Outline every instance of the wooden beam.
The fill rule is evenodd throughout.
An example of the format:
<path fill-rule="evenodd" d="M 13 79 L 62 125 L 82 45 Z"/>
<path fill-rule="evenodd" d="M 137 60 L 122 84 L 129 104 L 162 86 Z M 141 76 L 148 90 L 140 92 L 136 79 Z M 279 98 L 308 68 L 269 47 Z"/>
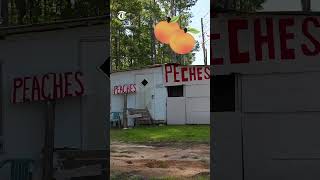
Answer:
<path fill-rule="evenodd" d="M 55 102 L 53 101 L 48 101 L 47 104 L 47 117 L 45 125 L 45 135 L 44 152 L 43 175 L 43 179 L 47 179 L 49 180 L 53 178 L 53 161 L 54 145 L 54 141 L 55 121 Z"/>
<path fill-rule="evenodd" d="M 127 111 L 127 94 L 124 94 L 124 100 L 123 115 L 123 128 L 128 128 L 128 124 Z"/>

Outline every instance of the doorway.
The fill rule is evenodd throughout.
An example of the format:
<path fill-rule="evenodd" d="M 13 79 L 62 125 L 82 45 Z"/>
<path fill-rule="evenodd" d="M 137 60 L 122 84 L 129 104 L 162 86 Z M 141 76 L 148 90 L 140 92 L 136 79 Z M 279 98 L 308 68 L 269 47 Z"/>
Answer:
<path fill-rule="evenodd" d="M 151 73 L 147 74 L 142 74 L 136 75 L 136 81 L 135 79 L 137 91 L 136 92 L 136 108 L 139 109 L 143 109 L 147 108 L 152 116 L 154 115 L 153 111 L 154 103 L 153 105 L 154 93 L 154 86 L 153 77 Z"/>

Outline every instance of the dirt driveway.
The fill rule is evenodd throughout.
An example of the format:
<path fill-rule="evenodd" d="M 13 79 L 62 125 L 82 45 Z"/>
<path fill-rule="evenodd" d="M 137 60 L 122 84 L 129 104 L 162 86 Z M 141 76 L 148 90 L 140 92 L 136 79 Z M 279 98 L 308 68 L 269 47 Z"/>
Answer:
<path fill-rule="evenodd" d="M 129 177 L 141 177 L 141 179 L 147 179 L 157 177 L 157 178 L 166 177 L 175 177 L 178 179 L 199 179 L 195 177 L 203 177 L 200 179 L 209 179 L 210 159 L 210 145 L 206 144 L 165 144 L 142 145 L 134 144 L 128 144 L 117 142 L 111 142 L 111 177 L 116 177 L 120 178 Z"/>

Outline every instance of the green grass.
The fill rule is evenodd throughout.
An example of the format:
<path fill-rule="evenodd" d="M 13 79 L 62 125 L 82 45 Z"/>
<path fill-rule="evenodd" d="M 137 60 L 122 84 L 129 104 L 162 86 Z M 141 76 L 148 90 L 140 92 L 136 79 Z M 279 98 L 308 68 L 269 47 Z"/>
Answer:
<path fill-rule="evenodd" d="M 174 142 L 179 142 L 183 143 L 185 142 L 210 143 L 210 125 L 177 125 L 175 126 L 154 126 L 136 127 L 132 129 L 122 130 L 124 129 L 111 129 L 110 135 L 111 137 L 111 141 L 119 141 L 129 143 L 151 143 Z"/>

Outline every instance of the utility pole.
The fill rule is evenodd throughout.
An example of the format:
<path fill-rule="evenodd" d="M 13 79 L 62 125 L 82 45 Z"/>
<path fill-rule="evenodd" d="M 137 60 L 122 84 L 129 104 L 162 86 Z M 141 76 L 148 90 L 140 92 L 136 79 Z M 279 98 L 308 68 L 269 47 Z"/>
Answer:
<path fill-rule="evenodd" d="M 302 10 L 304 12 L 310 12 L 311 10 L 311 0 L 301 0 Z"/>
<path fill-rule="evenodd" d="M 175 3 L 175 0 L 171 0 L 170 3 L 171 8 L 170 11 L 171 18 L 175 16 L 176 16 L 175 5 L 174 7 Z M 172 57 L 174 61 L 174 63 L 177 63 L 178 59 L 176 54 L 175 54 L 173 50 L 170 49 Z"/>
<path fill-rule="evenodd" d="M 153 13 L 154 12 L 151 12 L 152 16 L 150 18 L 150 27 L 151 43 L 151 51 L 152 57 L 151 55 L 152 60 L 152 64 L 156 64 L 157 60 L 156 51 L 157 53 L 156 48 L 156 44 L 154 32 L 153 32 L 155 20 L 153 19 L 155 19 Z M 150 2 L 151 7 L 153 4 L 153 7 L 156 3 L 155 0 L 153 0 L 153 3 L 152 0 Z"/>
<path fill-rule="evenodd" d="M 204 60 L 204 64 L 207 65 L 207 54 L 206 56 L 207 52 L 206 54 L 205 40 L 203 26 L 203 18 L 201 18 L 201 22 L 202 36 L 202 44 L 203 52 Z"/>
<path fill-rule="evenodd" d="M 155 64 L 156 63 L 155 56 L 156 53 L 154 52 L 156 51 L 155 48 L 155 37 L 153 31 L 153 23 L 154 25 L 152 17 L 150 17 L 149 24 L 150 28 L 151 44 L 150 43 L 151 47 L 151 60 L 152 64 Z"/>

